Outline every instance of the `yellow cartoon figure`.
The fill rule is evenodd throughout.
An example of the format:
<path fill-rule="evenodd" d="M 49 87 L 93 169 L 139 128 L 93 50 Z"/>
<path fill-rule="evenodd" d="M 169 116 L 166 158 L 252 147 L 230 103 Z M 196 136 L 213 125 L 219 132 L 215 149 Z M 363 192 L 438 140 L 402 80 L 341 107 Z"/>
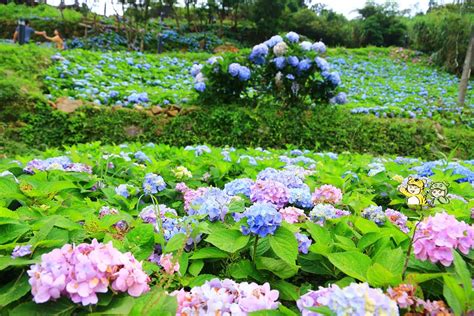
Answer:
<path fill-rule="evenodd" d="M 425 195 L 424 188 L 425 190 L 425 183 L 422 179 L 410 177 L 409 176 L 406 187 L 402 185 L 398 186 L 398 191 L 402 193 L 407 199 L 407 203 L 410 207 L 410 205 L 418 205 L 422 206 L 427 205 L 427 201 Z"/>

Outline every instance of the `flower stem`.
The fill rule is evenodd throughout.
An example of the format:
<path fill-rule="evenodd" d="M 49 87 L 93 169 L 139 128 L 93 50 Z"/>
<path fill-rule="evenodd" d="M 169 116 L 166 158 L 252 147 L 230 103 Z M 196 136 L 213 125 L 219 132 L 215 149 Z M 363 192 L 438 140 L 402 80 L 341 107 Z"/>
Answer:
<path fill-rule="evenodd" d="M 410 241 L 407 252 L 405 260 L 404 265 L 402 272 L 402 280 L 405 281 L 407 267 L 408 267 L 409 260 L 411 253 L 414 241 L 415 235 L 416 235 L 416 231 L 423 218 L 423 213 L 420 217 L 419 221 L 417 223 L 414 228 L 413 234 Z"/>
<path fill-rule="evenodd" d="M 255 238 L 254 243 L 253 256 L 252 258 L 255 263 L 257 249 L 258 241 L 259 240 L 259 236 L 257 235 Z"/>

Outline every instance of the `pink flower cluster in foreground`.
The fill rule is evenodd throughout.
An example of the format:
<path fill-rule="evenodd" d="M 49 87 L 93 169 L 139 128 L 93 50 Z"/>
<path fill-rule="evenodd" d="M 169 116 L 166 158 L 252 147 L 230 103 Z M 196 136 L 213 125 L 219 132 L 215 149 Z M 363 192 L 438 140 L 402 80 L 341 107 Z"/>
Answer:
<path fill-rule="evenodd" d="M 337 204 L 342 200 L 342 194 L 341 190 L 331 185 L 323 185 L 320 187 L 315 189 L 315 191 L 312 196 L 312 200 L 314 204 L 324 203 Z"/>
<path fill-rule="evenodd" d="M 458 249 L 464 254 L 468 254 L 470 249 L 474 247 L 474 226 L 466 224 L 464 221 L 457 221 L 455 217 L 444 212 L 438 213 L 434 216 L 430 216 L 420 223 L 415 233 L 413 247 L 416 258 L 423 261 L 429 259 L 432 263 L 440 262 L 445 266 L 450 266 L 453 260 L 453 250 Z"/>
<path fill-rule="evenodd" d="M 98 300 L 97 293 L 107 293 L 109 286 L 116 292 L 126 292 L 130 295 L 137 297 L 148 291 L 150 279 L 142 269 L 141 263 L 136 260 L 131 253 L 122 253 L 113 247 L 112 243 L 103 244 L 94 239 L 91 244 L 84 243 L 77 245 L 67 244 L 41 256 L 41 262 L 30 267 L 27 273 L 30 277 L 29 282 L 32 288 L 33 299 L 37 304 L 57 299 L 61 296 L 69 297 L 72 301 L 83 305 L 96 304 Z"/>
<path fill-rule="evenodd" d="M 220 280 L 216 278 L 205 283 L 201 286 L 194 287 L 189 292 L 182 289 L 174 292 L 170 295 L 177 296 L 178 308 L 176 315 L 182 316 L 201 315 L 246 315 L 251 312 L 262 310 L 277 309 L 279 305 L 278 298 L 280 293 L 276 290 L 271 290 L 268 283 L 261 285 L 254 283 L 238 283 L 229 279 Z"/>

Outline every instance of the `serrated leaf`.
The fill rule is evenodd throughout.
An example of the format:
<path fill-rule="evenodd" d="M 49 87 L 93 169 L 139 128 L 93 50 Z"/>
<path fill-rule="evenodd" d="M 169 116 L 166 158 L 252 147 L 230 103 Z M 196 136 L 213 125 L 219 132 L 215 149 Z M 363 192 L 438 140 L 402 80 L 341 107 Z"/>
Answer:
<path fill-rule="evenodd" d="M 230 253 L 234 253 L 244 248 L 248 244 L 250 237 L 249 235 L 245 236 L 238 230 L 231 230 L 223 228 L 217 229 L 212 229 L 209 235 L 205 240 L 220 249 Z"/>
<path fill-rule="evenodd" d="M 333 265 L 344 273 L 359 280 L 363 281 L 367 281 L 367 271 L 371 264 L 371 259 L 366 255 L 359 252 L 347 251 L 348 252 L 332 253 L 327 256 L 329 260 Z"/>
<path fill-rule="evenodd" d="M 194 252 L 194 254 L 189 258 L 193 260 L 200 259 L 223 259 L 228 257 L 229 255 L 228 253 L 224 251 L 214 247 L 208 247 L 204 248 L 201 248 Z"/>
<path fill-rule="evenodd" d="M 287 229 L 283 227 L 279 227 L 276 231 L 275 234 L 268 237 L 271 249 L 273 250 L 278 257 L 290 265 L 294 265 L 298 254 L 298 243 L 295 236 L 292 232 Z"/>

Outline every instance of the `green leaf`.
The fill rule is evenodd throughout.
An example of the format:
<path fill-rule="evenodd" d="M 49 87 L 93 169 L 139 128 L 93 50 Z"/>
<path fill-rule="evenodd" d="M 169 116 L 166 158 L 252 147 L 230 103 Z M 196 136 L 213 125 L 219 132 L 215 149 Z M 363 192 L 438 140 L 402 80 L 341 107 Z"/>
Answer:
<path fill-rule="evenodd" d="M 292 232 L 287 229 L 283 227 L 280 227 L 276 230 L 275 234 L 268 237 L 271 249 L 274 251 L 277 256 L 290 265 L 294 265 L 298 254 L 298 243 L 295 236 Z"/>
<path fill-rule="evenodd" d="M 14 259 L 9 256 L 5 256 L 1 257 L 0 255 L 0 271 L 3 270 L 8 267 L 13 266 L 24 266 L 34 264 L 38 262 L 40 258 L 38 258 L 34 260 L 31 259 L 17 258 Z"/>
<path fill-rule="evenodd" d="M 349 238 L 343 236 L 337 235 L 335 235 L 335 239 L 339 242 L 334 245 L 346 251 L 359 251 L 354 242 Z"/>
<path fill-rule="evenodd" d="M 146 224 L 139 224 L 133 228 L 126 236 L 127 241 L 130 243 L 131 250 L 137 260 L 145 260 L 150 256 L 153 251 L 154 245 L 154 229 L 152 225 Z"/>
<path fill-rule="evenodd" d="M 404 265 L 405 255 L 401 248 L 397 248 L 395 249 L 386 249 L 381 251 L 377 255 L 373 260 L 378 263 L 389 271 L 395 276 L 399 276 L 401 277 Z"/>
<path fill-rule="evenodd" d="M 273 273 L 277 276 L 283 279 L 289 278 L 295 275 L 298 271 L 298 266 L 294 265 L 290 265 L 284 261 L 280 259 L 276 259 L 267 257 L 256 257 L 256 265 L 257 269 L 262 270 L 267 270 Z"/>
<path fill-rule="evenodd" d="M 220 249 L 230 253 L 234 253 L 244 248 L 248 244 L 250 237 L 249 235 L 245 236 L 238 230 L 231 230 L 223 228 L 216 229 L 212 229 L 210 234 L 205 240 Z"/>
<path fill-rule="evenodd" d="M 164 253 L 168 253 L 179 250 L 179 249 L 183 249 L 187 239 L 186 235 L 182 233 L 178 233 L 171 237 L 165 247 Z M 149 225 L 147 225 L 151 227 L 153 226 Z"/>
<path fill-rule="evenodd" d="M 311 307 L 305 308 L 310 311 L 316 312 L 319 314 L 327 316 L 335 316 L 336 314 L 336 313 L 332 311 L 329 307 L 325 306 L 321 306 L 317 307 Z"/>
<path fill-rule="evenodd" d="M 17 219 L 19 218 L 19 216 L 17 212 L 9 210 L 10 209 L 5 208 L 0 206 L 0 217 L 10 218 Z"/>
<path fill-rule="evenodd" d="M 182 252 L 178 259 L 178 260 L 180 267 L 179 271 L 180 275 L 185 275 L 187 268 L 188 270 L 189 260 L 189 254 L 186 252 Z M 173 257 L 175 258 L 177 257 Z M 176 259 L 172 259 L 174 260 Z"/>
<path fill-rule="evenodd" d="M 311 235 L 311 236 L 315 242 L 311 245 L 309 250 L 314 253 L 321 254 L 325 255 L 331 252 L 332 247 L 333 243 L 330 232 L 326 228 L 308 221 L 306 223 L 307 230 Z"/>
<path fill-rule="evenodd" d="M 360 250 L 364 250 L 365 249 L 369 246 L 373 244 L 383 237 L 384 237 L 382 234 L 374 232 L 371 232 L 364 234 L 360 239 L 357 245 L 357 246 Z"/>
<path fill-rule="evenodd" d="M 3 219 L 0 223 L 0 244 L 3 244 L 12 240 L 14 240 L 19 238 L 24 234 L 30 230 L 30 229 L 29 225 L 20 222 L 12 219 Z"/>
<path fill-rule="evenodd" d="M 370 285 L 374 287 L 382 287 L 388 285 L 396 286 L 396 285 L 400 284 L 402 280 L 401 276 L 396 276 L 389 270 L 385 267 L 378 263 L 374 263 L 367 271 L 367 279 Z"/>
<path fill-rule="evenodd" d="M 199 275 L 199 274 L 204 266 L 204 261 L 202 260 L 194 260 L 189 267 L 189 269 L 188 270 L 191 275 L 195 276 Z"/>
<path fill-rule="evenodd" d="M 134 306 L 136 300 L 132 297 L 128 296 L 121 297 L 114 297 L 109 305 L 105 307 L 101 307 L 97 308 L 96 312 L 89 314 L 90 316 L 109 315 L 130 315 L 131 311 Z"/>
<path fill-rule="evenodd" d="M 247 315 L 251 316 L 282 316 L 289 315 L 277 310 L 261 310 L 259 311 L 252 312 Z"/>
<path fill-rule="evenodd" d="M 228 257 L 229 255 L 228 253 L 217 248 L 213 247 L 205 247 L 207 248 L 202 248 L 195 251 L 193 255 L 189 258 L 193 260 L 200 259 L 223 259 Z"/>
<path fill-rule="evenodd" d="M 466 298 L 472 291 L 472 282 L 471 275 L 467 267 L 466 263 L 458 252 L 454 250 L 452 250 L 454 257 L 454 269 L 457 275 L 458 275 L 460 279 L 466 294 Z"/>
<path fill-rule="evenodd" d="M 463 290 L 461 286 L 457 283 L 456 279 L 448 275 L 444 275 L 443 278 L 444 279 L 443 294 L 448 304 L 453 310 L 456 316 L 460 315 L 463 313 L 466 302 L 466 298 Z"/>
<path fill-rule="evenodd" d="M 422 283 L 427 281 L 430 280 L 442 277 L 447 274 L 445 273 L 408 273 L 406 278 L 409 283 L 416 284 Z"/>
<path fill-rule="evenodd" d="M 228 268 L 228 271 L 232 278 L 237 279 L 249 279 L 247 278 L 257 275 L 258 277 L 258 272 L 251 261 L 247 259 L 243 259 L 245 260 L 240 260 L 231 264 Z"/>
<path fill-rule="evenodd" d="M 279 299 L 290 301 L 295 301 L 300 298 L 299 288 L 296 286 L 286 281 L 282 280 L 277 280 L 279 281 L 271 282 L 270 284 L 272 289 L 275 289 L 279 291 L 280 295 L 279 294 Z"/>
<path fill-rule="evenodd" d="M 364 234 L 372 232 L 379 232 L 380 230 L 380 228 L 373 222 L 362 217 L 357 217 L 355 221 L 354 222 L 355 227 L 359 230 Z"/>
<path fill-rule="evenodd" d="M 371 259 L 366 255 L 359 252 L 347 251 L 348 252 L 332 253 L 327 256 L 330 262 L 336 267 L 344 273 L 359 280 L 363 281 L 367 281 L 367 271 L 371 264 Z"/>
<path fill-rule="evenodd" d="M 49 302 L 41 304 L 36 303 L 31 301 L 26 303 L 21 304 L 12 309 L 9 314 L 12 315 L 19 315 L 50 316 L 64 316 L 73 314 L 72 312 L 77 306 L 71 301 L 67 299 L 61 299 L 54 302 Z"/>
<path fill-rule="evenodd" d="M 28 276 L 25 272 L 20 279 L 14 280 L 4 285 L 0 289 L 0 309 L 15 301 L 19 299 L 25 295 L 30 291 L 31 287 L 28 282 Z"/>
<path fill-rule="evenodd" d="M 132 309 L 128 315 L 136 316 L 149 315 L 175 316 L 177 308 L 177 302 L 176 297 L 171 296 L 167 295 L 165 291 L 160 288 L 154 287 L 150 292 L 135 299 Z"/>

